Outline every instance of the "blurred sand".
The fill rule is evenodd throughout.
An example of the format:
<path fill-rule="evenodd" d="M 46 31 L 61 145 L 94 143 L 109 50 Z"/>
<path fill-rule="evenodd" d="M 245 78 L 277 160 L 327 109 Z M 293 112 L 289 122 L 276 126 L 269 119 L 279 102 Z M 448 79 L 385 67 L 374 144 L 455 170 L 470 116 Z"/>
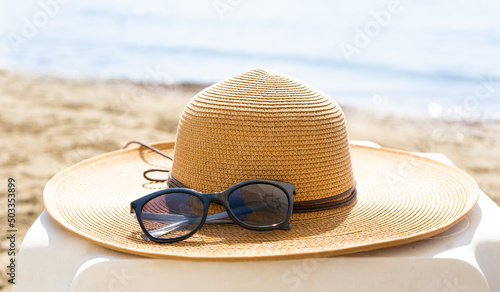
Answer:
<path fill-rule="evenodd" d="M 0 148 L 0 176 L 6 190 L 8 177 L 15 177 L 17 188 L 17 225 L 18 233 L 17 246 L 20 247 L 22 239 L 30 226 L 43 210 L 43 187 L 50 178 L 59 171 L 84 159 L 106 152 L 119 149 L 130 140 L 151 142 L 174 139 L 178 119 L 184 106 L 193 95 L 205 87 L 201 85 L 174 85 L 142 84 L 119 80 L 99 81 L 64 80 L 55 78 L 5 72 L 0 72 L 0 129 L 1 133 Z M 351 140 L 371 140 L 383 146 L 411 151 L 443 153 L 459 167 L 474 177 L 483 191 L 500 205 L 500 123 L 471 124 L 467 123 L 449 123 L 438 120 L 405 118 L 400 116 L 374 113 L 344 107 Z M 0 257 L 2 265 L 8 261 L 6 250 L 8 243 L 3 235 L 1 246 Z M 4 227 L 7 221 L 5 201 L 0 213 L 0 221 Z M 5 288 L 6 280 L 3 272 L 0 289 Z"/>

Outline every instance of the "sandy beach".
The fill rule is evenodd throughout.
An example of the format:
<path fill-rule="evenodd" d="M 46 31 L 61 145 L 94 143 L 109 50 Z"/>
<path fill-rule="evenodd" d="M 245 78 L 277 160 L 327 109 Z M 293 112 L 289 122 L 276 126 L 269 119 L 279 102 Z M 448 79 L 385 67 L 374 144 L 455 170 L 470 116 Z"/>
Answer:
<path fill-rule="evenodd" d="M 68 80 L 52 77 L 6 72 L 0 72 L 0 125 L 1 137 L 0 168 L 2 181 L 6 190 L 7 178 L 15 178 L 17 190 L 16 212 L 18 236 L 17 247 L 21 245 L 22 239 L 30 226 L 43 210 L 43 189 L 48 180 L 59 171 L 92 156 L 119 149 L 130 140 L 138 140 L 146 143 L 174 139 L 178 120 L 184 106 L 193 95 L 208 85 L 187 84 L 167 85 L 148 83 L 137 83 L 121 80 L 94 81 Z M 478 183 L 481 189 L 500 205 L 500 122 L 475 123 L 447 122 L 437 119 L 410 118 L 393 114 L 382 114 L 347 107 L 343 107 L 346 116 L 350 140 L 371 140 L 383 146 L 410 151 L 443 153 L 460 168 L 471 175 Z M 1 246 L 1 262 L 6 263 L 8 242 L 3 236 Z M 7 222 L 6 204 L 3 205 L 0 217 L 1 222 Z M 0 279 L 0 286 L 5 285 L 7 279 Z"/>

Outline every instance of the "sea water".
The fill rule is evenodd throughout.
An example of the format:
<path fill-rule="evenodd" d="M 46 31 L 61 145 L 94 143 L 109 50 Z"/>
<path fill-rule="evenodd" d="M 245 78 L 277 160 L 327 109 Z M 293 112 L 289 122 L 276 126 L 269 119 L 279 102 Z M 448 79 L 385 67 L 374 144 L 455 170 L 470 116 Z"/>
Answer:
<path fill-rule="evenodd" d="M 420 0 L 332 1 L 195 0 L 191 1 L 125 0 L 108 1 L 36 0 L 17 2 L 0 0 L 0 68 L 5 70 L 32 71 L 74 78 L 80 77 L 101 79 L 122 78 L 145 82 L 177 83 L 182 82 L 213 83 L 251 69 L 270 68 L 297 78 L 326 92 L 339 103 L 366 108 L 456 120 L 479 120 L 500 119 L 500 1 L 424 1 Z"/>

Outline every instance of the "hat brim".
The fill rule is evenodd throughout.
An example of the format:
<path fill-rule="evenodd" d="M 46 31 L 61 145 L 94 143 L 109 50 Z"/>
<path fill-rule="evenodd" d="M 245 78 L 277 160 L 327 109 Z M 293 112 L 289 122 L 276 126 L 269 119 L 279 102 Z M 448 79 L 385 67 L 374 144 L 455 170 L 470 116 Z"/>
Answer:
<path fill-rule="evenodd" d="M 127 253 L 158 258 L 213 261 L 269 260 L 338 255 L 370 250 L 409 243 L 432 236 L 444 231 L 460 220 L 473 208 L 479 197 L 479 189 L 475 181 L 461 170 L 436 161 L 398 150 L 351 145 L 351 155 L 358 193 L 357 200 L 348 206 L 317 212 L 294 214 L 291 220 L 294 224 L 292 230 L 250 231 L 235 224 L 217 225 L 205 225 L 193 236 L 181 242 L 163 244 L 145 241 L 139 236 L 142 232 L 138 223 L 130 213 L 130 202 L 156 190 L 167 187 L 164 183 L 153 184 L 142 177 L 143 170 L 160 167 L 168 169 L 171 165 L 170 161 L 144 148 L 121 150 L 105 154 L 86 160 L 59 173 L 48 182 L 44 191 L 44 204 L 51 217 L 66 229 L 101 246 Z M 174 142 L 160 142 L 152 145 L 173 156 Z"/>

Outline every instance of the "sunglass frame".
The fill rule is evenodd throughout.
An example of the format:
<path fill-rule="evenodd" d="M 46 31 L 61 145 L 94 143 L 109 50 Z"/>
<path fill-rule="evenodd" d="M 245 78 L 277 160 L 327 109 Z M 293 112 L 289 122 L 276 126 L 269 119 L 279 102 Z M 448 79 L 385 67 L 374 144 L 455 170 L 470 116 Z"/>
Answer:
<path fill-rule="evenodd" d="M 208 215 L 208 211 L 210 203 L 215 200 L 221 202 L 225 209 L 230 219 L 239 225 L 247 229 L 258 231 L 262 231 L 278 229 L 282 227 L 288 223 L 291 217 L 293 209 L 293 197 L 295 193 L 295 188 L 293 184 L 280 181 L 265 179 L 253 179 L 240 182 L 221 192 L 209 193 L 202 193 L 191 189 L 183 188 L 171 188 L 155 192 L 133 201 L 130 206 L 131 208 L 130 212 L 135 214 L 142 230 L 149 239 L 155 242 L 164 243 L 181 241 L 192 236 L 204 225 Z M 199 224 L 194 230 L 187 234 L 176 238 L 158 238 L 151 235 L 146 228 L 142 220 L 142 210 L 145 204 L 156 197 L 170 193 L 180 193 L 178 192 L 194 195 L 202 200 L 204 207 L 202 219 Z M 268 184 L 279 188 L 285 193 L 288 199 L 288 208 L 286 217 L 282 222 L 275 224 L 257 227 L 246 224 L 237 218 L 229 207 L 228 202 L 228 198 L 231 193 L 237 189 L 252 184 Z"/>

